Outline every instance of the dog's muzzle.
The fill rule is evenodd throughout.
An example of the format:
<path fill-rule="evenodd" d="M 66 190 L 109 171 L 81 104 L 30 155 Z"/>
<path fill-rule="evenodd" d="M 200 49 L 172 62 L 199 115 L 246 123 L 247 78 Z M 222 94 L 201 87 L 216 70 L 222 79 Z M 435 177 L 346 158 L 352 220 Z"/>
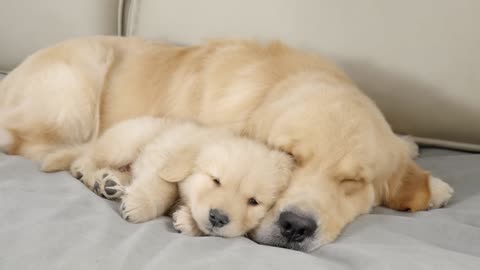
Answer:
<path fill-rule="evenodd" d="M 315 232 L 317 228 L 316 221 L 312 218 L 299 215 L 291 211 L 287 211 L 281 213 L 278 220 L 278 225 L 280 228 L 280 232 L 282 236 L 287 243 L 299 243 L 303 241 L 308 237 L 312 237 Z"/>
<path fill-rule="evenodd" d="M 310 213 L 305 212 L 292 208 L 287 208 L 279 213 L 272 223 L 268 222 L 264 223 L 255 230 L 249 233 L 249 237 L 256 242 L 261 244 L 296 250 L 307 252 L 309 252 L 320 246 L 319 235 L 319 226 L 317 223 L 317 219 Z"/>

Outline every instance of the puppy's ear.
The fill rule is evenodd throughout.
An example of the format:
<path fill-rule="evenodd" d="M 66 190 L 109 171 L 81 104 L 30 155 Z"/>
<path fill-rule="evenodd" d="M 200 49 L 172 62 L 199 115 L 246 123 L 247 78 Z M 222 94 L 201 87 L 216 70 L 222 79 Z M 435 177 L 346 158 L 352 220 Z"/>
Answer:
<path fill-rule="evenodd" d="M 417 166 L 413 160 L 409 159 L 405 166 L 395 175 L 388 181 L 387 186 L 388 190 L 385 194 L 383 202 L 385 206 L 396 210 L 405 211 L 409 210 L 413 212 L 428 209 L 431 196 L 429 181 L 430 174 Z"/>
<path fill-rule="evenodd" d="M 182 181 L 190 175 L 192 171 L 194 165 L 194 161 L 197 155 L 197 151 L 190 149 L 185 148 L 180 151 L 173 153 L 169 153 L 166 161 L 163 167 L 159 169 L 159 174 L 160 178 L 168 182 L 176 183 Z"/>

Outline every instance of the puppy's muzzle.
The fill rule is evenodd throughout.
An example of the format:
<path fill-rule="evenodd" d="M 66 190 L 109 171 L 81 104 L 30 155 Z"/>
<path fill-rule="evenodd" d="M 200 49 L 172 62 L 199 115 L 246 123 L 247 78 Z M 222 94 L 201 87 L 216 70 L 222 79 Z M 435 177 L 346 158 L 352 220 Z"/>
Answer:
<path fill-rule="evenodd" d="M 281 213 L 279 217 L 278 222 L 280 229 L 281 234 L 287 242 L 293 243 L 300 242 L 304 241 L 307 237 L 311 237 L 317 229 L 317 225 L 315 220 L 309 217 L 301 216 L 290 211 L 286 211 Z"/>
<path fill-rule="evenodd" d="M 222 212 L 221 210 L 217 209 L 210 209 L 209 214 L 209 220 L 213 227 L 222 227 L 229 223 L 229 217 Z"/>

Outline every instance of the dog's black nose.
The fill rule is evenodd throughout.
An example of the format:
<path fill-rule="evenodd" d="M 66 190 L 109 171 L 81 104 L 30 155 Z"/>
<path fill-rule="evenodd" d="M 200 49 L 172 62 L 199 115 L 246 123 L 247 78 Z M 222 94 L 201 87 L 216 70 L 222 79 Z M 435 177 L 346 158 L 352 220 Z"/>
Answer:
<path fill-rule="evenodd" d="M 317 225 L 314 219 L 307 217 L 301 216 L 289 211 L 281 212 L 278 222 L 280 226 L 281 230 L 281 234 L 290 242 L 299 242 L 303 241 L 307 237 L 312 236 L 317 228 Z"/>
<path fill-rule="evenodd" d="M 227 215 L 223 214 L 221 210 L 215 209 L 210 209 L 209 214 L 209 220 L 213 227 L 222 227 L 227 224 L 229 223 L 229 218 Z"/>

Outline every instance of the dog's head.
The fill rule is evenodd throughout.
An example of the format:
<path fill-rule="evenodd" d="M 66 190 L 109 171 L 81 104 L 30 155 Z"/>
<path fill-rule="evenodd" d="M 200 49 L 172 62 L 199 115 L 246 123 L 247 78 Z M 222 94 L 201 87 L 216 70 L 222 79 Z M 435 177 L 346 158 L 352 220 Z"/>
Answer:
<path fill-rule="evenodd" d="M 293 161 L 290 156 L 279 151 L 271 150 L 259 143 L 250 140 L 239 138 L 229 138 L 203 146 L 196 157 L 192 172 L 185 180 L 180 183 L 180 189 L 182 198 L 190 208 L 194 219 L 199 229 L 206 234 L 225 237 L 234 237 L 243 235 L 258 225 L 262 219 L 288 185 L 293 165 Z"/>
<path fill-rule="evenodd" d="M 300 168 L 294 172 L 289 188 L 284 192 L 275 205 L 259 226 L 250 233 L 251 238 L 260 243 L 304 251 L 310 251 L 335 240 L 345 226 L 361 214 L 368 213 L 372 207 L 381 203 L 393 209 L 415 211 L 427 209 L 430 200 L 429 181 L 429 174 L 417 167 L 411 160 L 398 170 L 402 173 L 395 174 L 382 183 L 376 183 L 370 178 L 365 178 L 360 175 L 343 176 L 339 178 L 325 173 L 329 170 L 322 169 Z"/>
<path fill-rule="evenodd" d="M 313 80 L 308 76 L 299 81 L 293 80 L 284 84 L 279 92 L 290 93 L 283 99 L 278 97 L 259 112 L 260 123 L 253 128 L 255 135 L 262 134 L 269 144 L 293 155 L 298 167 L 293 173 L 290 185 L 258 227 L 249 234 L 251 238 L 259 243 L 305 251 L 310 251 L 322 245 L 335 240 L 345 226 L 360 215 L 369 212 L 372 207 L 381 204 L 397 209 L 417 211 L 428 207 L 429 196 L 428 174 L 417 167 L 409 157 L 406 148 L 392 132 L 380 113 L 368 99 L 354 91 L 340 89 L 339 84 L 329 85 L 322 78 Z M 319 85 L 328 90 L 318 90 Z"/>
<path fill-rule="evenodd" d="M 362 213 L 367 213 L 375 203 L 375 193 L 373 185 L 363 178 L 338 178 L 327 173 L 325 169 L 299 168 L 294 173 L 291 184 L 262 222 L 251 234 L 252 238 L 259 243 L 305 251 L 313 250 L 323 244 L 333 241 L 338 235 L 346 224 Z"/>

